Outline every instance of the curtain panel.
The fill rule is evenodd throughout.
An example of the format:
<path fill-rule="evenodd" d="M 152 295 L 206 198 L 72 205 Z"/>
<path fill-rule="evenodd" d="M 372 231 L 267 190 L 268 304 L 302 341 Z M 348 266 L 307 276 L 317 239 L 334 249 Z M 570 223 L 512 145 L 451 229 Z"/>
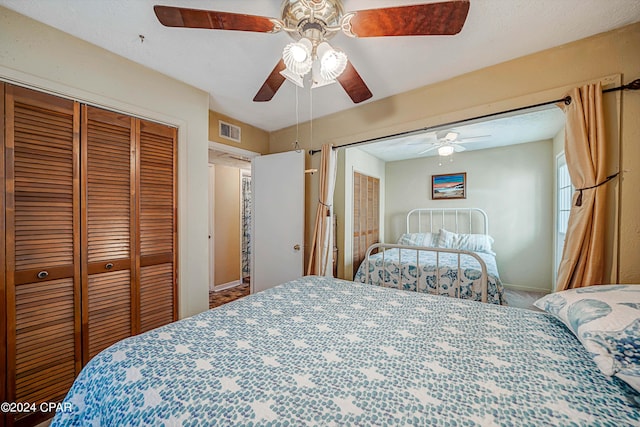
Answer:
<path fill-rule="evenodd" d="M 606 170 L 606 146 L 601 84 L 598 83 L 575 88 L 568 94 L 572 99 L 569 105 L 561 105 L 566 115 L 565 144 L 565 154 L 571 182 L 575 188 L 562 257 L 558 270 L 557 291 L 573 288 L 602 284 L 604 272 L 604 245 L 605 239 L 606 189 L 601 185 L 608 182 Z"/>
<path fill-rule="evenodd" d="M 247 175 L 242 175 L 242 182 L 241 195 L 242 199 L 241 203 L 242 211 L 241 213 L 242 217 L 242 246 L 241 250 L 242 264 L 242 280 L 250 276 L 251 244 L 251 229 L 252 207 L 251 176 Z"/>
<path fill-rule="evenodd" d="M 321 151 L 321 163 L 319 171 L 319 198 L 315 221 L 313 237 L 307 269 L 307 275 L 311 274 L 329 276 L 333 276 L 333 262 L 332 258 L 333 238 L 333 197 L 335 185 L 337 161 L 337 155 L 330 144 L 323 144 Z"/>

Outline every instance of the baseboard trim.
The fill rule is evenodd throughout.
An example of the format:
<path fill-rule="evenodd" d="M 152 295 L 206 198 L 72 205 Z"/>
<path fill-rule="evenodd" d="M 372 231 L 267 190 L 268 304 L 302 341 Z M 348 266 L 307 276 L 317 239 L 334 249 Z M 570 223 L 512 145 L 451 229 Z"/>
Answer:
<path fill-rule="evenodd" d="M 551 288 L 539 288 L 519 285 L 515 284 L 503 283 L 504 288 L 513 290 L 529 292 L 541 292 L 548 293 L 552 292 Z"/>
<path fill-rule="evenodd" d="M 225 283 L 226 284 L 215 285 L 213 289 L 212 290 L 210 286 L 210 292 L 216 292 L 221 291 L 235 287 L 240 285 L 242 281 L 238 280 L 236 280 L 231 282 Z"/>

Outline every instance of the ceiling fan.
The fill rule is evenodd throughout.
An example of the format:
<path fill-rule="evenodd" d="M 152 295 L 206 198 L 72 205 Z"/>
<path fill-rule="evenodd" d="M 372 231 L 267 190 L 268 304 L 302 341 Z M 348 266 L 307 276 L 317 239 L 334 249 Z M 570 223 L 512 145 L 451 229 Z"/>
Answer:
<path fill-rule="evenodd" d="M 455 0 L 433 3 L 362 10 L 345 13 L 341 0 L 283 0 L 280 19 L 244 14 L 158 5 L 154 6 L 154 11 L 160 23 L 168 27 L 177 27 L 273 33 L 284 31 L 296 41 L 286 46 L 280 59 L 254 98 L 255 102 L 270 101 L 286 79 L 303 87 L 303 77 L 311 75 L 312 88 L 338 81 L 355 104 L 373 97 L 371 92 L 344 52 L 329 46 L 328 41 L 341 31 L 348 36 L 357 38 L 370 37 L 436 35 L 454 35 L 461 31 L 469 11 L 469 0 Z"/>
<path fill-rule="evenodd" d="M 490 135 L 483 135 L 465 138 L 460 138 L 458 132 L 450 131 L 440 131 L 436 133 L 437 141 L 429 143 L 430 147 L 418 153 L 418 155 L 425 154 L 432 151 L 437 150 L 440 156 L 448 156 L 456 152 L 461 152 L 466 150 L 466 148 L 460 144 L 468 143 L 480 139 L 488 137 Z"/>

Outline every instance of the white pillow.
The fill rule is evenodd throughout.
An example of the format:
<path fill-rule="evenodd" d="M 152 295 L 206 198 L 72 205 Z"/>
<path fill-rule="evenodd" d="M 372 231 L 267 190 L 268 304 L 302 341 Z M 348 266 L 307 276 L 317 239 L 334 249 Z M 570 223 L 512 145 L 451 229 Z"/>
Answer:
<path fill-rule="evenodd" d="M 414 246 L 436 247 L 438 240 L 438 233 L 404 233 L 398 240 L 397 244 L 403 245 Z"/>
<path fill-rule="evenodd" d="M 484 234 L 460 234 L 448 231 L 440 228 L 438 242 L 438 247 L 444 248 L 465 250 L 475 252 L 487 253 L 495 256 L 496 254 L 492 250 L 492 245 L 494 240 L 491 236 Z"/>
<path fill-rule="evenodd" d="M 626 382 L 640 393 L 640 285 L 597 285 L 548 294 L 535 302 L 535 306 L 556 316 L 573 332 L 590 354 L 602 372 L 610 376 L 614 375 Z"/>

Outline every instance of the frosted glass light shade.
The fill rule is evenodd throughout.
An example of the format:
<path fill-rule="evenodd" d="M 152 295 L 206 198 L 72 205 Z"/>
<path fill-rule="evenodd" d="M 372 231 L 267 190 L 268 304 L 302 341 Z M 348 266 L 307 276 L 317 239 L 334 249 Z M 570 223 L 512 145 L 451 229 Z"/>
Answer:
<path fill-rule="evenodd" d="M 320 62 L 320 73 L 323 81 L 330 81 L 335 79 L 343 73 L 349 60 L 344 52 L 334 49 L 326 42 L 321 42 L 317 48 L 317 57 Z"/>
<path fill-rule="evenodd" d="M 438 154 L 441 156 L 448 156 L 454 153 L 454 147 L 450 145 L 444 145 L 438 148 Z"/>
<path fill-rule="evenodd" d="M 313 61 L 312 60 L 312 46 L 311 41 L 305 38 L 301 38 L 298 42 L 293 42 L 286 45 L 283 51 L 283 60 L 288 70 L 300 76 L 307 74 L 311 69 Z"/>
<path fill-rule="evenodd" d="M 319 61 L 314 61 L 311 73 L 312 88 L 317 88 L 331 84 L 335 83 L 336 81 L 335 79 L 327 80 L 324 79 L 321 74 Z"/>

